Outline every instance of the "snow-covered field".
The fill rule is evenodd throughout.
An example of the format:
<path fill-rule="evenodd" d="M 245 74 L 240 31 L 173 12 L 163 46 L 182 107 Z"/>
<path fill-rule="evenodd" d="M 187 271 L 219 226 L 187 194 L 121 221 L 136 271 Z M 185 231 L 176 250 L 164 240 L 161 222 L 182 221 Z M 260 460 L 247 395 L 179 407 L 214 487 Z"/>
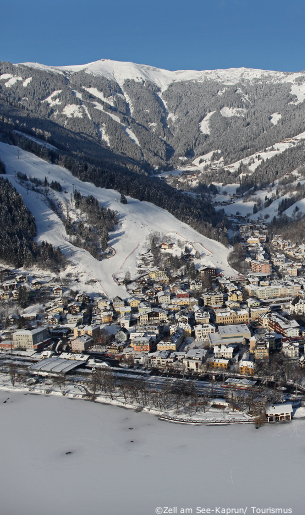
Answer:
<path fill-rule="evenodd" d="M 214 427 L 178 425 L 160 421 L 152 415 L 89 402 L 6 391 L 0 391 L 1 424 L 0 428 L 1 478 L 0 512 L 5 515 L 153 515 L 157 507 L 177 508 L 177 513 L 184 513 L 181 508 L 191 508 L 193 513 L 201 513 L 196 508 L 247 509 L 247 513 L 262 513 L 251 508 L 290 508 L 295 515 L 303 515 L 304 449 L 305 421 L 300 419 L 284 425 L 265 425 L 257 431 L 254 425 L 241 425 Z"/>
<path fill-rule="evenodd" d="M 111 297 L 118 295 L 126 297 L 127 293 L 124 287 L 118 285 L 113 278 L 114 274 L 130 271 L 132 278 L 136 273 L 136 259 L 143 247 L 149 234 L 156 231 L 165 235 L 170 232 L 186 244 L 190 243 L 200 252 L 203 264 L 209 265 L 213 264 L 225 273 L 232 276 L 235 272 L 228 266 L 227 259 L 229 250 L 219 243 L 205 237 L 177 219 L 165 210 L 146 202 L 142 202 L 128 197 L 128 205 L 120 204 L 120 194 L 115 191 L 96 187 L 90 183 L 85 183 L 80 181 L 64 168 L 50 164 L 33 155 L 16 147 L 0 143 L 0 158 L 5 163 L 7 171 L 7 177 L 22 196 L 26 205 L 35 217 L 37 228 L 37 241 L 47 241 L 60 248 L 71 260 L 72 266 L 68 267 L 68 272 L 76 273 L 79 281 L 77 289 L 89 289 L 85 284 L 88 280 L 96 279 L 95 290 L 100 293 L 104 292 Z M 43 196 L 23 187 L 15 176 L 18 171 L 26 173 L 28 177 L 36 177 L 42 180 L 47 177 L 48 181 L 58 181 L 62 186 L 62 194 L 50 189 L 50 194 L 56 202 L 61 204 L 64 211 L 68 210 L 72 216 L 74 207 L 71 199 L 73 188 L 78 190 L 82 195 L 94 195 L 104 207 L 117 211 L 120 221 L 119 225 L 116 231 L 110 234 L 109 244 L 114 248 L 115 255 L 109 259 L 98 261 L 85 250 L 74 246 L 68 241 L 65 229 L 61 220 L 51 209 Z"/>

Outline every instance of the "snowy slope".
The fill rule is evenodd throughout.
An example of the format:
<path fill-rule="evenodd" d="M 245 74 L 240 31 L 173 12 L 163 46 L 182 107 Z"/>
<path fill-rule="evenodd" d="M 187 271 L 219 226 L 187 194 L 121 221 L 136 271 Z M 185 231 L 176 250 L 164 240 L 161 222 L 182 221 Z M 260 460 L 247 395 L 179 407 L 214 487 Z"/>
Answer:
<path fill-rule="evenodd" d="M 115 282 L 113 274 L 130 272 L 133 277 L 136 272 L 136 259 L 149 234 L 156 231 L 162 234 L 171 233 L 184 242 L 193 244 L 194 248 L 200 252 L 202 259 L 202 264 L 213 264 L 231 277 L 235 272 L 227 265 L 227 257 L 229 250 L 219 243 L 205 237 L 177 219 L 166 211 L 148 202 L 142 202 L 128 197 L 128 205 L 120 204 L 120 195 L 117 191 L 98 188 L 90 183 L 81 182 L 65 169 L 48 163 L 29 153 L 10 145 L 0 143 L 0 159 L 5 163 L 7 171 L 7 177 L 22 195 L 25 203 L 35 217 L 37 228 L 37 241 L 45 240 L 60 248 L 70 259 L 74 267 L 71 271 L 77 272 L 80 282 L 84 283 L 91 279 L 97 279 L 95 289 L 105 293 L 111 297 L 118 295 L 126 297 L 126 290 Z M 74 208 L 71 198 L 74 187 L 83 195 L 94 195 L 104 207 L 116 210 L 119 216 L 119 226 L 115 232 L 111 234 L 109 243 L 115 251 L 115 256 L 98 262 L 86 250 L 78 248 L 69 243 L 62 221 L 50 208 L 44 197 L 36 192 L 28 191 L 20 184 L 16 177 L 18 171 L 43 180 L 46 176 L 49 181 L 56 180 L 62 185 L 62 194 L 50 190 L 50 194 L 61 205 L 64 212 L 68 209 L 72 213 Z"/>
<path fill-rule="evenodd" d="M 163 91 L 167 89 L 170 84 L 179 81 L 195 81 L 216 80 L 226 85 L 233 85 L 241 81 L 262 80 L 270 82 L 274 81 L 293 84 L 292 88 L 292 93 L 296 95 L 299 103 L 304 96 L 304 85 L 299 85 L 299 81 L 305 78 L 305 72 L 294 73 L 244 68 L 236 68 L 213 70 L 184 70 L 172 71 L 161 69 L 147 65 L 125 62 L 115 61 L 108 59 L 102 59 L 95 62 L 82 65 L 66 66 L 59 67 L 42 65 L 38 63 L 20 63 L 31 68 L 37 68 L 46 71 L 61 73 L 66 72 L 76 73 L 81 71 L 96 76 L 103 76 L 110 80 L 115 80 L 122 86 L 126 79 L 138 81 L 149 81 L 155 83 Z"/>

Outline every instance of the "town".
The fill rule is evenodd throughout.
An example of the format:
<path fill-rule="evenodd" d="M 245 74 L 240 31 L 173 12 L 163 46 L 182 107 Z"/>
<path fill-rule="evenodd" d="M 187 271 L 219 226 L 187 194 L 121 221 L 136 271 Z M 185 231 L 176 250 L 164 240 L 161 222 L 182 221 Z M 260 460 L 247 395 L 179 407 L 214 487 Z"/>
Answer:
<path fill-rule="evenodd" d="M 113 279 L 126 287 L 126 298 L 114 297 L 93 293 L 87 294 L 71 289 L 68 278 L 61 280 L 57 275 L 2 268 L 0 272 L 1 323 L 0 360 L 1 386 L 26 387 L 32 391 L 50 394 L 54 390 L 63 394 L 95 400 L 99 394 L 141 409 L 155 409 L 163 419 L 198 421 L 200 412 L 207 423 L 240 422 L 255 422 L 258 427 L 266 421 L 270 422 L 291 420 L 294 410 L 303 405 L 304 384 L 305 294 L 304 260 L 305 246 L 297 246 L 277 235 L 269 235 L 266 223 L 239 223 L 239 238 L 230 256 L 232 267 L 241 268 L 238 276 L 226 277 L 214 267 L 200 265 L 200 254 L 189 241 L 188 245 L 176 238 L 155 233 L 150 236 L 146 250 L 137 257 L 137 277 L 131 277 L 129 270 Z"/>

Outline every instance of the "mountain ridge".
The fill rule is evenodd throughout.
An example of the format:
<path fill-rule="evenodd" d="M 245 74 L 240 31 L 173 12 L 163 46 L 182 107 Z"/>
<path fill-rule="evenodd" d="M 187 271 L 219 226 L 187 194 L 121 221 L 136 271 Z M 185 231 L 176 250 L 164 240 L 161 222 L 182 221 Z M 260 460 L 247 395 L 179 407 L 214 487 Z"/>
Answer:
<path fill-rule="evenodd" d="M 158 84 L 158 75 L 163 77 L 167 82 L 167 86 L 175 80 L 206 80 L 207 78 L 215 80 L 218 79 L 236 81 L 265 77 L 281 78 L 288 82 L 292 82 L 301 77 L 305 77 L 305 71 L 295 72 L 284 72 L 272 70 L 267 70 L 243 67 L 222 69 L 200 70 L 168 70 L 144 64 L 140 64 L 127 61 L 118 61 L 107 59 L 102 59 L 81 65 L 73 65 L 55 66 L 29 62 L 15 64 L 16 67 L 21 65 L 52 71 L 77 73 L 84 70 L 88 74 L 108 76 L 112 79 L 116 79 L 115 72 L 125 69 L 127 73 L 121 75 L 124 80 L 137 77 L 137 74 L 132 71 L 136 70 L 143 75 L 141 78 L 149 79 Z"/>
<path fill-rule="evenodd" d="M 212 151 L 221 151 L 225 164 L 233 162 L 282 140 L 305 131 L 305 72 L 283 72 L 242 68 L 233 68 L 225 70 L 187 70 L 169 71 L 145 65 L 103 59 L 89 64 L 66 66 L 48 66 L 37 63 L 0 63 L 0 91 L 4 108 L 6 103 L 12 102 L 30 113 L 34 113 L 42 131 L 45 122 L 50 121 L 79 135 L 84 135 L 100 147 L 101 151 L 110 150 L 115 156 L 130 159 L 140 167 L 153 173 L 155 169 L 170 169 L 179 167 L 181 160 L 191 161 Z"/>

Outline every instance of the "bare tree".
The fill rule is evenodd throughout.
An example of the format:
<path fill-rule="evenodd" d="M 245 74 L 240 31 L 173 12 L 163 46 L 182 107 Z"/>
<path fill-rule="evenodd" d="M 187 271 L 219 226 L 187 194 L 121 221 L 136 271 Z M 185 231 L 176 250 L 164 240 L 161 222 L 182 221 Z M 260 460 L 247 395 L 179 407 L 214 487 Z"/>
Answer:
<path fill-rule="evenodd" d="M 66 382 L 66 378 L 64 374 L 62 373 L 59 374 L 53 378 L 53 383 L 55 383 L 60 389 L 61 391 L 65 386 Z"/>
<path fill-rule="evenodd" d="M 15 382 L 16 382 L 18 372 L 17 365 L 14 363 L 10 363 L 9 366 L 9 374 L 12 386 L 15 386 Z"/>

